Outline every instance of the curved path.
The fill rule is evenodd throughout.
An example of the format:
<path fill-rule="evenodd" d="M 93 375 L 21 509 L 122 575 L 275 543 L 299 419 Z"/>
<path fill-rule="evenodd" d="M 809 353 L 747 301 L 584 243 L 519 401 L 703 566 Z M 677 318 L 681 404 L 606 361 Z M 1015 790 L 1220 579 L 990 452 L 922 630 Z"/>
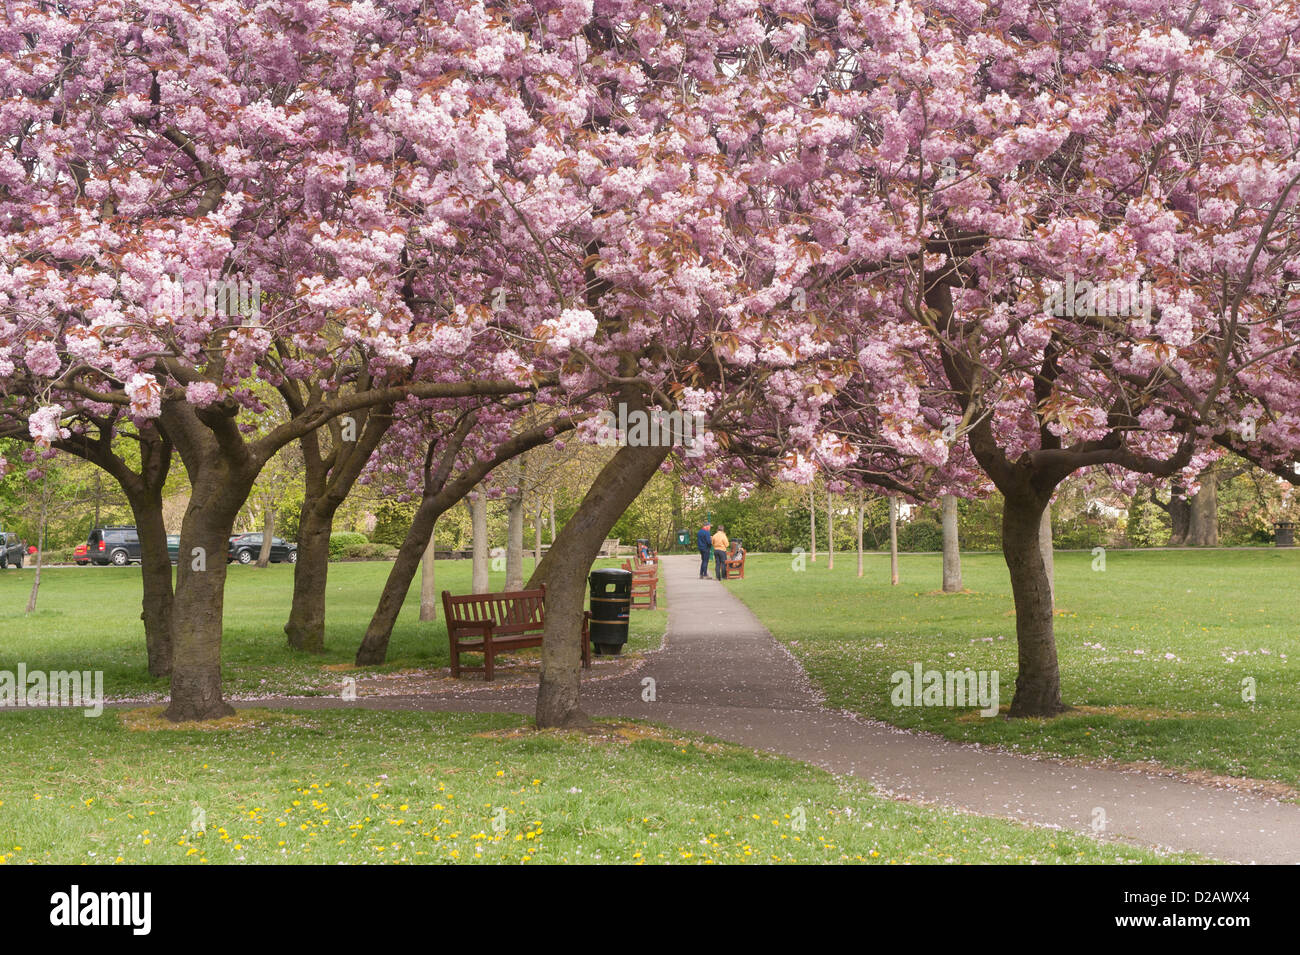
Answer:
<path fill-rule="evenodd" d="M 1215 859 L 1247 863 L 1300 863 L 1300 806 L 1242 792 L 1209 787 L 1170 777 L 1023 757 L 906 731 L 825 708 L 802 668 L 742 603 L 713 580 L 699 580 L 696 557 L 663 557 L 661 574 L 671 596 L 665 648 L 650 655 L 643 666 L 623 676 L 587 682 L 582 691 L 583 708 L 592 715 L 642 718 L 805 761 L 836 773 L 860 776 L 888 794 L 939 803 L 968 811 L 1094 834 L 1093 821 L 1105 819 L 1102 834 L 1138 843 L 1200 853 Z M 482 690 L 449 698 L 402 696 L 371 698 L 340 705 L 401 709 L 446 709 L 532 713 L 536 689 L 483 686 Z M 653 678 L 654 700 L 644 700 L 646 677 Z"/>

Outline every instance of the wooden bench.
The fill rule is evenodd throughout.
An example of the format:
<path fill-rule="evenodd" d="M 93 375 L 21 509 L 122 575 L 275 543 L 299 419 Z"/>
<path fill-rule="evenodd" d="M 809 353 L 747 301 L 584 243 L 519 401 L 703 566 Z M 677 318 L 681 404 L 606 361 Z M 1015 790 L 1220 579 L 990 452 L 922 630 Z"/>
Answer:
<path fill-rule="evenodd" d="M 743 580 L 745 575 L 744 570 L 746 552 L 742 549 L 727 556 L 725 560 L 725 570 L 727 578 L 735 577 Z"/>
<path fill-rule="evenodd" d="M 448 590 L 441 593 L 450 646 L 451 676 L 458 678 L 463 671 L 483 672 L 487 681 L 494 680 L 494 657 L 502 652 L 542 645 L 545 622 L 545 585 L 540 590 L 452 596 Z M 590 612 L 584 612 L 582 627 L 582 658 L 584 669 L 591 666 L 589 631 Z M 481 667 L 461 666 L 460 653 L 483 653 L 484 663 Z"/>
<path fill-rule="evenodd" d="M 634 565 L 632 561 L 623 561 L 622 569 L 632 572 L 631 597 L 630 609 L 657 609 L 657 565 L 653 564 Z"/>

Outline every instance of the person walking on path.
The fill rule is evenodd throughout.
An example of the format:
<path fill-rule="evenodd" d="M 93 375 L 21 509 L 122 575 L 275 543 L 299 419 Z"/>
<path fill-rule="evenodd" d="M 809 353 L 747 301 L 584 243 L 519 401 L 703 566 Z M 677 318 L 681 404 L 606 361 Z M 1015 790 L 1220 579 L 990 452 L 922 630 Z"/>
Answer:
<path fill-rule="evenodd" d="M 711 524 L 706 521 L 697 534 L 697 547 L 701 556 L 701 565 L 699 575 L 699 579 L 707 579 L 711 552 L 713 548 L 711 531 Z"/>
<path fill-rule="evenodd" d="M 726 559 L 729 542 L 723 526 L 719 525 L 717 532 L 712 535 L 712 545 L 715 561 L 715 578 L 720 581 L 726 578 Z"/>

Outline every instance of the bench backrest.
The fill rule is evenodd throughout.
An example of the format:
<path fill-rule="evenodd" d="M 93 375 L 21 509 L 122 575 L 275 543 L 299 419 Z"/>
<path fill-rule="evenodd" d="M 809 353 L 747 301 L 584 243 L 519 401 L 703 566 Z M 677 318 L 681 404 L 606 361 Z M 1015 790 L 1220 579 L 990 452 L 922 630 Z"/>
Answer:
<path fill-rule="evenodd" d="M 470 628 L 490 622 L 496 627 L 542 625 L 544 621 L 545 587 L 536 590 L 453 596 L 447 591 L 443 591 L 443 603 L 449 629 Z"/>

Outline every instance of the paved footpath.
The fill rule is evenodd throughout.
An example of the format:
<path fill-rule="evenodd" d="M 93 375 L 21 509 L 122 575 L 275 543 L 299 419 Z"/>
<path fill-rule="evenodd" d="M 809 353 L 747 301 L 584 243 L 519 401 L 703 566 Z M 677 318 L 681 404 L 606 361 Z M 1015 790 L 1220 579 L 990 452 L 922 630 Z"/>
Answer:
<path fill-rule="evenodd" d="M 631 674 L 585 683 L 582 693 L 583 708 L 592 715 L 642 718 L 802 760 L 836 773 L 860 776 L 889 794 L 1017 820 L 1091 833 L 1097 808 L 1105 812 L 1105 835 L 1143 844 L 1197 852 L 1216 859 L 1246 863 L 1300 863 L 1300 806 L 1246 793 L 1200 785 L 1168 777 L 1023 757 L 909 732 L 825 708 L 801 667 L 739 600 L 714 580 L 699 580 L 696 557 L 663 557 L 661 575 L 669 593 L 669 623 L 665 646 Z M 533 712 L 536 689 L 482 687 L 480 691 L 450 699 L 411 696 L 363 699 L 347 705 L 379 708 Z M 655 701 L 642 700 L 644 678 L 654 678 Z"/>

